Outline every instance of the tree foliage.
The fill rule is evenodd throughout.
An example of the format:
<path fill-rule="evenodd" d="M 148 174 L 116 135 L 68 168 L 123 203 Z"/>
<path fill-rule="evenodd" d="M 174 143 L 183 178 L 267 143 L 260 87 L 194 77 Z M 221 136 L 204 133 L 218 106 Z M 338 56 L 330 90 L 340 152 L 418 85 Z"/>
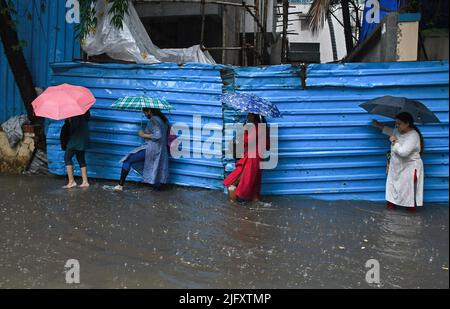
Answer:
<path fill-rule="evenodd" d="M 96 16 L 95 5 L 98 0 L 79 0 L 80 10 L 80 24 L 76 28 L 81 40 L 85 39 L 89 34 L 95 32 L 96 26 L 98 21 Z"/>
<path fill-rule="evenodd" d="M 0 18 L 3 18 L 7 16 L 8 14 L 12 18 L 16 16 L 17 16 L 17 11 L 14 4 L 12 0 L 10 0 L 6 3 L 5 7 L 4 5 L 0 5 Z M 8 24 L 13 30 L 16 30 L 17 21 L 12 19 L 11 20 Z"/>
<path fill-rule="evenodd" d="M 12 0 L 8 0 L 10 1 L 7 1 L 5 7 L 4 5 L 0 5 L 0 18 L 4 18 L 7 20 L 7 24 L 10 29 L 17 32 L 17 28 L 18 20 L 14 18 L 16 18 L 18 14 L 17 10 Z M 16 44 L 12 46 L 11 47 L 13 51 L 20 51 L 28 45 L 27 41 L 23 40 L 19 40 L 18 44 Z M 7 19 L 6 16 L 8 16 L 12 19 Z"/>
<path fill-rule="evenodd" d="M 97 0 L 79 0 L 80 6 L 80 23 L 77 27 L 77 31 L 79 36 L 81 40 L 85 39 L 90 33 L 95 33 L 97 25 L 98 20 L 96 16 L 97 14 L 95 7 L 96 7 Z M 112 15 L 111 25 L 119 29 L 123 29 L 123 20 L 126 14 L 128 14 L 128 8 L 129 0 L 99 0 L 102 1 L 106 1 L 109 3 L 113 3 L 108 13 Z"/>
<path fill-rule="evenodd" d="M 342 0 L 311 0 L 311 6 L 307 14 L 310 30 L 315 34 L 319 32 L 323 28 L 325 23 L 331 16 L 336 17 L 333 13 L 342 8 L 344 17 L 345 17 Z M 365 2 L 359 0 L 348 0 L 347 13 L 349 20 L 338 21 L 343 26 L 348 34 L 346 36 L 346 40 L 353 41 L 358 37 L 361 30 L 361 22 L 360 15 L 364 9 L 361 4 Z"/>

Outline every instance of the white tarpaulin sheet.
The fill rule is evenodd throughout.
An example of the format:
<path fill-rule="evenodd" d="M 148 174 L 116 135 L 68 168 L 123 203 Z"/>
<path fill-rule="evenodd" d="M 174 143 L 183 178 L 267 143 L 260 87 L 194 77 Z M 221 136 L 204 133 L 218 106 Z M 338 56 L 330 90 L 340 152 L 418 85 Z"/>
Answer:
<path fill-rule="evenodd" d="M 128 14 L 125 14 L 123 22 L 123 29 L 119 30 L 111 24 L 112 15 L 108 13 L 113 4 L 103 0 L 98 0 L 96 6 L 97 26 L 95 32 L 91 32 L 82 43 L 83 50 L 90 56 L 105 54 L 114 59 L 124 61 L 149 64 L 163 62 L 175 62 L 179 64 L 191 62 L 210 64 L 215 64 L 215 61 L 207 51 L 202 51 L 199 45 L 193 46 L 189 48 L 179 49 L 161 49 L 154 45 L 139 17 L 131 1 L 129 1 L 129 7 Z"/>

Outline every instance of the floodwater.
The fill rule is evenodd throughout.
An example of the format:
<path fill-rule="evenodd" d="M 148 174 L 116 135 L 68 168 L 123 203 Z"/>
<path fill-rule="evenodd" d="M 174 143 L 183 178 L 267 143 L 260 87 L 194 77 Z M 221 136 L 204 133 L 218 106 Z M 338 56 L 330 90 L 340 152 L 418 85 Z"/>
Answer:
<path fill-rule="evenodd" d="M 144 186 L 133 184 L 123 194 L 102 190 L 103 185 L 112 183 L 97 181 L 88 189 L 63 190 L 64 178 L 50 176 L 20 176 L 0 175 L 0 288 L 301 288 L 449 288 L 449 205 L 428 205 L 414 214 L 401 210 L 388 211 L 381 203 L 357 202 L 327 202 L 297 198 L 268 198 L 272 206 L 230 205 L 222 192 L 177 187 L 169 191 L 156 192 Z M 65 281 L 65 262 L 70 259 L 77 259 L 80 264 L 80 285 L 68 285 Z M 380 265 L 380 285 L 366 283 L 366 262 L 370 259 L 377 259 Z"/>

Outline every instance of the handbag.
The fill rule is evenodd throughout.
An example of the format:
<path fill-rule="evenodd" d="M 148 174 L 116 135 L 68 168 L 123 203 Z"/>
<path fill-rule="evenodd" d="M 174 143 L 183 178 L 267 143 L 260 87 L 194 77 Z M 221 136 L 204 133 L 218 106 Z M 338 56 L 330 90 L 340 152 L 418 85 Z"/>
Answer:
<path fill-rule="evenodd" d="M 70 136 L 70 123 L 67 121 L 65 121 L 60 133 L 60 137 L 61 149 L 64 151 L 66 151 L 68 142 L 69 142 Z"/>
<path fill-rule="evenodd" d="M 169 150 L 170 153 L 170 150 L 174 142 L 177 138 L 177 135 L 175 135 L 171 134 L 171 132 L 172 126 L 170 125 L 168 126 L 167 141 L 167 146 Z"/>

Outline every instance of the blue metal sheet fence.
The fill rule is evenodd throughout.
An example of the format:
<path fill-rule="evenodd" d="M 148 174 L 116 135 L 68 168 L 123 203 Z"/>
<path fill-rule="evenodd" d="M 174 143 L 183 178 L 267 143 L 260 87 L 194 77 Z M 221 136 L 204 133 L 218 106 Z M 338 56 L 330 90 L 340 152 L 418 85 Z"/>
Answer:
<path fill-rule="evenodd" d="M 189 124 L 191 130 L 190 136 L 182 141 L 192 144 L 191 158 L 173 159 L 170 167 L 172 183 L 176 184 L 219 189 L 223 179 L 222 151 L 216 152 L 217 158 L 209 159 L 195 158 L 195 154 L 201 154 L 202 150 L 199 142 L 205 142 L 212 134 L 206 131 L 200 136 L 195 136 L 192 127 L 194 114 L 202 117 L 202 125 L 215 124 L 222 129 L 222 108 L 220 97 L 222 90 L 222 82 L 220 74 L 221 66 L 194 64 L 181 67 L 172 63 L 153 65 L 128 65 L 110 64 L 106 65 L 65 63 L 53 65 L 53 84 L 69 83 L 89 87 L 98 100 L 92 109 L 91 134 L 92 146 L 87 153 L 90 177 L 118 180 L 121 166 L 119 160 L 128 152 L 142 143 L 137 133 L 145 121 L 140 113 L 114 110 L 109 108 L 115 99 L 128 95 L 146 95 L 166 98 L 177 109 L 167 114 L 171 123 L 183 122 Z M 62 152 L 60 148 L 59 133 L 63 122 L 52 122 L 49 127 L 48 136 L 48 150 L 49 166 L 53 174 L 63 175 L 65 171 Z M 135 173 L 130 173 L 130 180 L 140 181 L 141 177 Z M 221 135 L 217 143 L 222 141 Z"/>
<path fill-rule="evenodd" d="M 28 66 L 32 74 L 35 85 L 41 87 L 46 87 L 49 85 L 51 72 L 50 64 L 57 62 L 72 61 L 80 58 L 80 47 L 79 42 L 75 36 L 74 25 L 66 23 L 65 18 L 66 10 L 65 5 L 65 1 L 45 0 L 14 0 L 13 2 L 17 10 L 17 28 L 20 40 L 24 41 L 26 45 L 23 50 Z M 0 123 L 13 116 L 25 113 L 22 100 L 5 55 L 2 43 L 0 41 Z"/>
<path fill-rule="evenodd" d="M 448 202 L 448 62 L 396 63 L 325 65 L 313 65 L 308 68 L 307 90 L 302 90 L 299 68 L 287 65 L 258 68 L 225 68 L 221 66 L 160 64 L 151 66 L 83 64 L 68 63 L 54 65 L 53 84 L 67 82 L 89 87 L 98 99 L 93 111 L 93 120 L 91 124 L 93 146 L 88 155 L 91 177 L 118 179 L 120 167 L 118 160 L 141 141 L 136 134 L 143 120 L 138 113 L 111 110 L 110 105 L 116 98 L 126 95 L 146 94 L 166 97 L 177 109 L 168 115 L 172 122 L 187 122 L 192 125 L 192 114 L 202 115 L 202 124 L 213 123 L 222 127 L 239 119 L 244 116 L 220 105 L 219 95 L 224 91 L 253 92 L 276 103 L 284 115 L 282 119 L 268 119 L 279 126 L 279 166 L 274 170 L 265 171 L 263 179 L 263 194 L 296 195 L 334 200 L 343 199 L 359 199 L 379 201 L 384 200 L 385 176 L 385 155 L 389 147 L 388 139 L 369 124 L 372 117 L 384 121 L 390 120 L 369 115 L 357 105 L 367 100 L 384 95 L 406 96 L 423 102 L 438 114 L 442 124 L 420 126 L 425 138 L 426 152 L 424 159 L 426 172 L 425 195 L 426 202 Z M 188 159 L 172 160 L 171 170 L 173 182 L 177 184 L 220 189 L 225 169 L 229 169 L 230 161 L 221 160 L 220 153 L 216 159 Z M 56 174 L 64 174 L 63 154 L 59 147 L 60 122 L 55 122 L 50 125 L 48 140 L 48 153 L 51 171 Z M 191 135 L 188 139 L 190 143 L 208 140 L 208 132 L 199 139 Z M 139 181 L 140 177 L 133 173 L 130 179 Z M 200 147 L 194 148 L 192 153 L 201 153 Z"/>
<path fill-rule="evenodd" d="M 383 95 L 404 96 L 420 100 L 436 112 L 443 124 L 421 126 L 426 145 L 425 164 L 426 175 L 425 190 L 425 201 L 430 202 L 448 202 L 448 98 L 448 62 L 414 62 L 412 63 L 368 63 L 333 65 L 311 65 L 308 69 L 307 90 L 301 90 L 298 68 L 288 66 L 280 66 L 265 68 L 236 68 L 234 85 L 238 91 L 255 93 L 276 103 L 284 115 L 281 119 L 271 120 L 279 124 L 279 166 L 276 170 L 265 171 L 263 179 L 263 193 L 270 194 L 302 195 L 324 199 L 362 199 L 379 201 L 384 200 L 385 178 L 385 155 L 390 146 L 385 137 L 370 125 L 370 119 L 375 118 L 386 121 L 390 119 L 370 115 L 357 106 L 365 101 Z"/>
<path fill-rule="evenodd" d="M 19 90 L 15 81 L 8 62 L 5 56 L 3 46 L 0 41 L 0 123 L 2 123 L 12 116 L 26 113 L 25 109 L 23 105 Z"/>

